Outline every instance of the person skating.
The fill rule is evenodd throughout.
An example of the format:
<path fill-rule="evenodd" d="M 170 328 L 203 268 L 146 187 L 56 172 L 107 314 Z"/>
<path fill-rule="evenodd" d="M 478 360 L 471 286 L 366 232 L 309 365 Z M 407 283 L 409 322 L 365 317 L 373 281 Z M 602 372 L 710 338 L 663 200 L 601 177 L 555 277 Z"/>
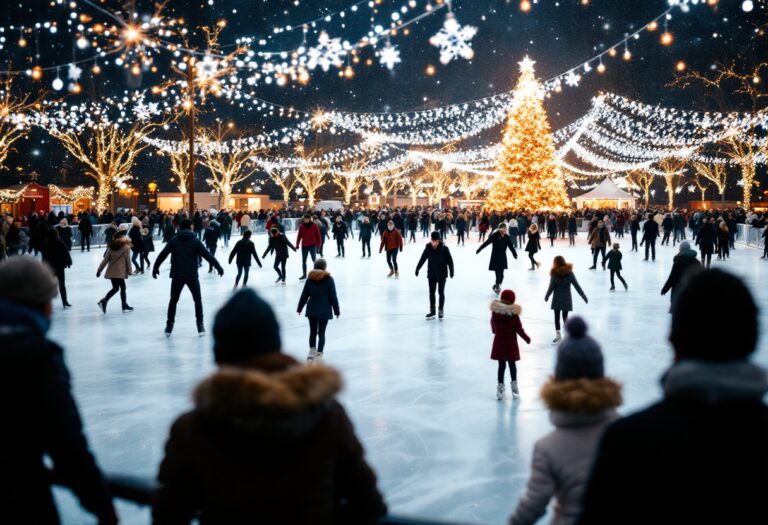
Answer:
<path fill-rule="evenodd" d="M 476 254 L 478 254 L 489 245 L 493 245 L 489 265 L 489 271 L 495 272 L 495 282 L 492 288 L 494 293 L 498 294 L 504 278 L 504 271 L 508 268 L 506 250 L 510 251 L 515 259 L 517 259 L 517 253 L 510 237 L 507 233 L 507 227 L 506 223 L 500 223 L 497 230 L 490 234 L 485 242 L 476 250 Z"/>
<path fill-rule="evenodd" d="M 522 308 L 515 302 L 516 296 L 512 290 L 504 290 L 498 299 L 494 299 L 490 304 L 491 316 L 491 329 L 494 336 L 490 359 L 498 361 L 496 399 L 503 400 L 505 389 L 504 383 L 505 369 L 509 368 L 511 390 L 513 397 L 519 397 L 516 362 L 520 360 L 520 355 L 517 337 L 520 336 L 527 344 L 531 344 L 531 339 L 525 332 L 520 319 Z"/>
<path fill-rule="evenodd" d="M 528 239 L 525 250 L 528 254 L 531 265 L 530 270 L 535 270 L 542 264 L 535 260 L 534 255 L 541 250 L 539 229 L 537 224 L 533 222 L 528 229 Z"/>
<path fill-rule="evenodd" d="M 558 224 L 554 214 L 549 214 L 546 225 L 547 233 L 547 237 L 550 241 L 550 246 L 553 247 L 554 245 L 554 241 L 557 236 Z"/>
<path fill-rule="evenodd" d="M 302 224 L 299 226 L 295 245 L 297 249 L 301 247 L 302 257 L 302 265 L 303 273 L 299 280 L 305 280 L 307 276 L 307 256 L 309 255 L 314 263 L 317 257 L 317 251 L 321 243 L 321 232 L 319 226 L 314 223 L 310 214 L 305 214 L 302 220 Z"/>
<path fill-rule="evenodd" d="M 463 246 L 465 243 L 465 235 L 467 227 L 467 220 L 461 212 L 456 219 L 457 244 L 457 246 Z"/>
<path fill-rule="evenodd" d="M 124 312 L 134 310 L 127 304 L 126 281 L 133 273 L 132 269 L 131 250 L 131 241 L 126 235 L 126 231 L 120 228 L 114 235 L 97 270 L 96 277 L 99 277 L 106 266 L 105 279 L 110 280 L 112 287 L 105 297 L 100 300 L 97 304 L 104 314 L 106 315 L 107 305 L 112 296 L 119 292 L 121 300 L 122 310 Z"/>
<path fill-rule="evenodd" d="M 729 257 L 729 241 L 730 235 L 728 226 L 725 220 L 721 219 L 718 225 L 717 230 L 717 234 L 718 260 L 724 260 Z"/>
<path fill-rule="evenodd" d="M 197 258 L 200 256 L 209 262 L 217 269 L 219 276 L 224 276 L 224 271 L 220 264 L 208 251 L 192 230 L 192 221 L 184 218 L 179 225 L 179 233 L 168 242 L 156 259 L 153 270 L 153 278 L 157 279 L 162 263 L 171 254 L 171 264 L 170 277 L 172 281 L 167 316 L 167 321 L 164 333 L 168 338 L 172 333 L 175 321 L 176 307 L 182 291 L 185 286 L 190 290 L 195 304 L 195 314 L 198 333 L 201 337 L 205 334 L 203 312 L 203 307 L 198 272 Z"/>
<path fill-rule="evenodd" d="M 399 279 L 399 271 L 397 261 L 398 252 L 402 252 L 403 248 L 403 239 L 400 231 L 396 229 L 392 220 L 388 220 L 386 230 L 382 233 L 379 254 L 386 248 L 386 258 L 390 271 L 387 278 L 394 276 Z"/>
<path fill-rule="evenodd" d="M 568 219 L 568 224 L 567 226 L 568 230 L 569 246 L 575 246 L 575 238 L 577 234 L 578 229 L 577 228 L 577 221 L 575 215 L 570 215 Z"/>
<path fill-rule="evenodd" d="M 427 274 L 429 285 L 430 312 L 426 315 L 426 320 L 431 320 L 435 318 L 435 310 L 436 302 L 435 293 L 437 289 L 439 297 L 438 316 L 441 321 L 444 317 L 444 311 L 445 297 L 444 293 L 447 277 L 454 278 L 454 266 L 451 254 L 449 248 L 441 241 L 439 232 L 432 232 L 431 237 L 431 241 L 426 245 L 415 271 L 417 277 L 422 266 L 427 262 Z"/>
<path fill-rule="evenodd" d="M 622 266 L 621 262 L 622 258 L 622 254 L 620 251 L 620 247 L 619 243 L 614 243 L 612 250 L 603 258 L 603 265 L 605 268 L 607 260 L 607 267 L 610 273 L 610 280 L 611 286 L 610 291 L 614 291 L 615 289 L 614 277 L 617 277 L 623 285 L 625 289 L 625 291 L 628 290 L 628 285 L 621 275 Z"/>
<path fill-rule="evenodd" d="M 143 267 L 145 262 L 147 270 L 151 267 L 151 263 L 149 257 L 149 253 L 154 252 L 154 244 L 153 239 L 152 230 L 145 227 L 141 228 L 142 242 L 142 250 L 140 258 Z"/>
<path fill-rule="evenodd" d="M 638 251 L 637 235 L 640 228 L 640 219 L 636 214 L 632 214 L 630 217 L 629 227 L 631 239 L 631 251 Z"/>
<path fill-rule="evenodd" d="M 670 214 L 666 214 L 663 219 L 661 224 L 663 232 L 662 242 L 659 244 L 664 245 L 669 245 L 670 237 L 674 228 L 674 222 Z"/>
<path fill-rule="evenodd" d="M 317 253 L 320 257 L 324 257 L 324 246 L 325 240 L 330 238 L 328 234 L 328 225 L 325 218 L 320 218 L 315 216 L 312 221 L 318 226 L 320 233 L 320 243 L 317 249 Z"/>
<path fill-rule="evenodd" d="M 70 227 L 66 218 L 62 218 L 56 228 L 58 232 L 60 238 L 64 243 L 68 250 L 72 250 L 72 232 Z M 8 242 L 9 249 L 12 243 Z"/>
<path fill-rule="evenodd" d="M 571 287 L 575 288 L 577 292 L 587 305 L 588 299 L 579 284 L 573 272 L 573 265 L 565 261 L 564 257 L 560 256 L 556 256 L 553 261 L 553 265 L 550 274 L 550 281 L 548 289 L 545 295 L 545 302 L 552 296 L 551 308 L 554 312 L 554 317 L 556 333 L 553 343 L 557 343 L 562 339 L 561 330 L 560 317 L 562 316 L 563 322 L 567 321 L 569 312 L 573 310 L 573 304 L 571 291 Z"/>
<path fill-rule="evenodd" d="M 46 238 L 41 248 L 42 260 L 50 265 L 54 272 L 58 281 L 59 292 L 64 310 L 72 306 L 68 301 L 65 280 L 65 269 L 71 267 L 72 261 L 70 254 L 63 242 L 59 239 L 57 230 L 53 228 L 49 228 L 46 232 Z"/>
<path fill-rule="evenodd" d="M 337 250 L 337 257 L 345 258 L 345 249 L 344 242 L 349 234 L 349 230 L 346 224 L 342 221 L 342 217 L 338 215 L 332 228 L 332 236 L 336 242 Z"/>
<path fill-rule="evenodd" d="M 554 373 L 541 389 L 541 398 L 550 412 L 550 420 L 556 428 L 535 443 L 530 477 L 525 494 L 519 499 L 516 509 L 508 521 L 508 525 L 533 525 L 545 514 L 551 498 L 556 498 L 551 524 L 573 525 L 580 513 L 582 497 L 588 482 L 593 459 L 605 427 L 620 417 L 615 410 L 622 402 L 621 385 L 604 375 L 604 358 L 599 344 L 587 334 L 587 327 L 583 320 L 575 316 L 566 323 L 567 336 L 559 345 Z"/>
<path fill-rule="evenodd" d="M 688 241 L 682 241 L 679 246 L 679 253 L 673 258 L 673 265 L 667 280 L 661 290 L 661 296 L 666 295 L 667 291 L 671 291 L 671 303 L 673 306 L 678 296 L 689 273 L 701 269 L 701 265 L 697 258 L 697 252 L 692 250 Z"/>
<path fill-rule="evenodd" d="M 285 235 L 278 229 L 278 228 L 274 227 L 270 229 L 270 234 L 268 246 L 262 257 L 266 259 L 267 255 L 271 252 L 275 252 L 275 261 L 273 267 L 278 274 L 278 278 L 275 283 L 279 282 L 284 286 L 286 282 L 286 262 L 289 257 L 288 248 L 296 252 L 296 247 L 293 246 Z"/>
<path fill-rule="evenodd" d="M 764 259 L 768 258 L 768 226 L 767 226 L 763 228 L 763 234 L 762 234 L 764 246 L 764 252 L 761 258 Z"/>
<path fill-rule="evenodd" d="M 603 220 L 599 220 L 597 223 L 597 227 L 591 231 L 588 237 L 593 253 L 593 265 L 588 269 L 595 270 L 597 265 L 598 255 L 602 254 L 602 267 L 604 271 L 606 268 L 605 263 L 606 247 L 611 243 L 610 234 Z"/>
<path fill-rule="evenodd" d="M 252 257 L 261 269 L 262 265 L 257 253 L 254 244 L 251 240 L 252 233 L 251 230 L 246 230 L 243 234 L 241 239 L 234 245 L 229 257 L 229 265 L 236 258 L 236 263 L 237 271 L 236 280 L 233 288 L 236 289 L 242 274 L 243 278 L 242 286 L 246 287 L 249 275 L 251 260 Z"/>
<path fill-rule="evenodd" d="M 91 222 L 88 214 L 84 214 L 82 218 L 78 222 L 78 228 L 80 235 L 81 252 L 90 251 L 91 238 L 93 234 L 93 225 Z"/>
<path fill-rule="evenodd" d="M 327 263 L 323 258 L 315 261 L 314 267 L 305 283 L 296 311 L 300 315 L 306 304 L 306 316 L 308 320 L 310 329 L 308 362 L 322 363 L 324 354 L 326 328 L 328 323 L 334 316 L 338 319 L 340 315 L 340 309 L 334 281 L 327 269 Z"/>
<path fill-rule="evenodd" d="M 368 257 L 369 259 L 371 256 L 371 242 L 372 232 L 373 228 L 371 224 L 368 216 L 364 216 L 361 225 L 360 223 L 359 239 L 362 245 L 362 258 L 366 258 L 366 249 L 367 247 Z"/>
<path fill-rule="evenodd" d="M 208 251 L 215 257 L 219 239 L 221 234 L 220 225 L 217 220 L 209 220 L 211 221 L 206 221 L 205 228 L 203 235 L 203 241 Z M 213 265 L 209 263 L 209 268 L 208 273 L 213 273 Z"/>
<path fill-rule="evenodd" d="M 705 268 L 709 268 L 711 264 L 711 260 L 715 249 L 716 239 L 716 232 L 714 228 L 714 224 L 709 222 L 709 220 L 705 217 L 702 221 L 701 225 L 698 230 L 696 240 L 700 250 L 702 264 Z"/>
<path fill-rule="evenodd" d="M 649 250 L 651 253 L 652 260 L 655 261 L 655 256 L 656 252 L 655 249 L 656 241 L 659 236 L 659 226 L 658 222 L 648 215 L 642 229 L 643 234 L 642 241 L 645 245 L 645 256 L 644 260 L 647 261 L 649 256 Z"/>
<path fill-rule="evenodd" d="M 143 251 L 143 241 L 141 233 L 142 226 L 140 220 L 134 216 L 131 220 L 131 226 L 128 232 L 128 236 L 131 242 L 131 249 L 132 255 L 131 259 L 134 266 L 134 274 L 143 274 L 144 270 L 143 261 L 141 261 L 141 255 Z"/>

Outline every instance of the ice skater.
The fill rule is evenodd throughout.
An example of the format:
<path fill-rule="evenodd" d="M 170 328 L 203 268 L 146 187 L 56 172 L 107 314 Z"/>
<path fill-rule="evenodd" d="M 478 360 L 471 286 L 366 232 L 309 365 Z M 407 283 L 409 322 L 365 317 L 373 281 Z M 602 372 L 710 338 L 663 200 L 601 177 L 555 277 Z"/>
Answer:
<path fill-rule="evenodd" d="M 575 216 L 570 215 L 568 219 L 567 228 L 568 230 L 569 246 L 575 246 L 575 238 L 577 234 L 578 229 L 577 228 L 577 221 Z"/>
<path fill-rule="evenodd" d="M 467 227 L 467 221 L 463 214 L 459 214 L 456 220 L 457 243 L 457 247 L 461 245 L 462 247 L 465 243 L 465 235 Z"/>
<path fill-rule="evenodd" d="M 666 295 L 667 292 L 671 291 L 671 305 L 674 305 L 680 292 L 684 287 L 685 279 L 688 273 L 694 272 L 701 269 L 701 265 L 697 257 L 696 251 L 692 250 L 688 241 L 684 241 L 679 244 L 679 252 L 673 259 L 673 265 L 667 280 L 661 290 L 661 296 Z"/>
<path fill-rule="evenodd" d="M 271 252 L 275 252 L 275 261 L 273 267 L 278 274 L 278 278 L 275 283 L 280 282 L 283 287 L 286 283 L 286 262 L 289 257 L 288 247 L 296 253 L 296 247 L 293 246 L 288 239 L 277 227 L 270 228 L 270 234 L 268 247 L 262 257 L 266 259 L 267 255 Z"/>
<path fill-rule="evenodd" d="M 640 226 L 640 219 L 636 214 L 632 214 L 630 218 L 630 222 L 629 227 L 631 238 L 631 251 L 638 251 L 638 247 L 637 236 Z"/>
<path fill-rule="evenodd" d="M 130 240 L 126 235 L 126 230 L 120 229 L 114 234 L 102 261 L 98 267 L 96 277 L 100 277 L 102 271 L 106 267 L 105 279 L 109 279 L 112 285 L 111 289 L 104 298 L 97 303 L 102 312 L 106 315 L 107 303 L 119 290 L 120 294 L 123 313 L 134 309 L 127 304 L 126 281 L 132 273 L 131 246 Z"/>
<path fill-rule="evenodd" d="M 546 225 L 547 231 L 547 236 L 550 241 L 550 247 L 554 247 L 554 240 L 556 239 L 557 235 L 558 224 L 554 214 L 550 214 L 547 221 Z"/>
<path fill-rule="evenodd" d="M 655 249 L 656 241 L 659 236 L 659 224 L 648 214 L 642 229 L 643 233 L 641 244 L 645 243 L 645 256 L 644 260 L 648 262 L 649 252 L 650 250 L 652 259 L 654 262 L 656 250 Z"/>
<path fill-rule="evenodd" d="M 345 258 L 345 249 L 344 242 L 349 234 L 349 230 L 346 224 L 342 220 L 341 215 L 338 215 L 332 228 L 332 236 L 336 242 L 337 250 L 337 257 Z"/>
<path fill-rule="evenodd" d="M 517 339 L 518 335 L 529 345 L 531 340 L 524 330 L 520 318 L 522 310 L 520 306 L 515 303 L 515 293 L 508 289 L 503 291 L 498 299 L 494 299 L 490 304 L 491 316 L 491 329 L 494 336 L 490 359 L 498 361 L 496 399 L 503 400 L 505 391 L 504 380 L 506 368 L 509 368 L 511 392 L 513 397 L 519 397 L 516 362 L 520 360 L 519 346 Z"/>
<path fill-rule="evenodd" d="M 243 278 L 242 287 L 246 287 L 248 281 L 251 262 L 251 257 L 255 260 L 259 267 L 262 268 L 262 264 L 257 254 L 254 243 L 251 240 L 252 233 L 251 230 L 246 230 L 241 238 L 234 246 L 229 256 L 229 265 L 236 258 L 237 275 L 233 289 L 236 289 L 242 274 Z"/>
<path fill-rule="evenodd" d="M 58 281 L 59 293 L 64 310 L 73 306 L 68 302 L 67 293 L 65 282 L 65 270 L 73 265 L 70 253 L 66 246 L 59 238 L 56 228 L 47 228 L 45 236 L 45 240 L 41 246 L 42 260 L 50 265 L 54 272 Z"/>
<path fill-rule="evenodd" d="M 507 227 L 506 223 L 501 223 L 496 231 L 489 235 L 487 240 L 476 250 L 476 254 L 478 254 L 489 245 L 493 245 L 489 265 L 489 271 L 495 272 L 495 283 L 492 288 L 495 294 L 500 293 L 500 287 L 504 278 L 504 272 L 508 267 L 506 253 L 507 248 L 511 252 L 514 258 L 517 259 L 517 253 L 510 237 L 507 233 Z"/>
<path fill-rule="evenodd" d="M 596 268 L 599 254 L 603 255 L 601 264 L 604 271 L 606 269 L 605 262 L 606 248 L 611 242 L 609 231 L 603 220 L 598 220 L 597 227 L 590 232 L 587 240 L 590 242 L 593 256 L 593 265 L 588 269 L 595 270 Z"/>
<path fill-rule="evenodd" d="M 321 244 L 321 232 L 319 226 L 312 222 L 312 216 L 309 214 L 305 214 L 301 225 L 299 226 L 295 245 L 298 250 L 300 246 L 302 254 L 302 266 L 303 272 L 300 280 L 306 279 L 307 275 L 307 256 L 309 255 L 314 263 L 317 257 L 317 252 L 318 248 Z"/>
<path fill-rule="evenodd" d="M 431 241 L 426 245 L 415 271 L 415 275 L 418 277 L 421 267 L 427 262 L 427 274 L 429 285 L 430 312 L 426 315 L 426 320 L 431 320 L 435 318 L 435 310 L 436 302 L 435 293 L 437 289 L 439 297 L 438 318 L 443 321 L 444 315 L 445 294 L 444 296 L 445 285 L 448 277 L 454 278 L 454 266 L 451 254 L 449 248 L 441 241 L 439 232 L 432 232 L 431 237 Z"/>
<path fill-rule="evenodd" d="M 190 290 L 195 304 L 195 314 L 198 333 L 201 337 L 205 334 L 202 299 L 198 273 L 198 255 L 212 264 L 218 272 L 219 276 L 224 276 L 224 270 L 216 259 L 210 253 L 192 230 L 192 220 L 186 218 L 180 221 L 178 234 L 167 243 L 156 259 L 153 269 L 153 278 L 157 280 L 162 263 L 171 254 L 171 268 L 170 273 L 171 283 L 170 298 L 167 313 L 167 322 L 164 332 L 167 338 L 171 336 L 175 321 L 176 307 L 182 291 L 185 286 Z"/>
<path fill-rule="evenodd" d="M 143 267 L 145 262 L 147 270 L 152 266 L 149 257 L 149 253 L 154 252 L 154 245 L 153 236 L 151 230 L 145 227 L 141 228 L 142 244 L 142 250 L 140 258 Z"/>
<path fill-rule="evenodd" d="M 572 264 L 566 262 L 562 256 L 556 256 L 553 261 L 553 265 L 550 274 L 550 281 L 548 289 L 545 296 L 545 302 L 552 296 L 551 308 L 554 312 L 554 317 L 556 333 L 553 343 L 557 343 L 562 339 L 561 330 L 560 317 L 562 316 L 563 322 L 567 321 L 569 312 L 573 310 L 573 305 L 571 291 L 572 285 L 587 305 L 588 303 L 587 297 L 581 288 L 573 272 Z"/>
<path fill-rule="evenodd" d="M 203 240 L 206 247 L 211 254 L 215 257 L 221 232 L 219 223 L 215 220 L 205 221 L 205 229 L 203 235 Z M 209 263 L 209 268 L 208 273 L 213 273 L 213 265 Z"/>
<path fill-rule="evenodd" d="M 399 230 L 396 229 L 392 220 L 388 220 L 386 230 L 382 233 L 379 254 L 386 248 L 386 258 L 390 271 L 387 277 L 392 277 L 399 278 L 399 271 L 397 261 L 398 252 L 403 252 L 403 238 Z"/>
<path fill-rule="evenodd" d="M 302 311 L 306 305 L 306 316 L 308 320 L 310 329 L 308 362 L 322 363 L 324 354 L 326 328 L 328 323 L 334 316 L 338 319 L 341 314 L 334 281 L 327 269 L 327 262 L 323 259 L 317 259 L 314 264 L 314 269 L 309 273 L 309 277 L 306 281 L 297 308 L 297 314 L 301 315 Z"/>
<path fill-rule="evenodd" d="M 716 240 L 716 232 L 713 223 L 710 223 L 708 219 L 704 216 L 696 237 L 696 242 L 699 246 L 702 265 L 707 268 L 710 268 L 712 256 L 714 252 Z"/>
<path fill-rule="evenodd" d="M 371 256 L 371 240 L 373 229 L 368 216 L 364 216 L 361 224 L 359 230 L 359 236 L 358 236 L 362 246 L 362 258 L 366 258 L 366 248 L 368 253 L 367 257 L 370 258 Z"/>
<path fill-rule="evenodd" d="M 535 270 L 542 265 L 541 263 L 535 260 L 534 255 L 541 250 L 540 237 L 539 229 L 537 224 L 533 222 L 528 229 L 528 240 L 525 249 L 531 262 L 531 268 L 528 270 Z"/>
<path fill-rule="evenodd" d="M 607 262 L 607 267 L 610 273 L 610 280 L 611 286 L 610 291 L 615 291 L 614 277 L 617 277 L 623 285 L 626 291 L 628 291 L 628 285 L 621 275 L 622 266 L 621 262 L 622 258 L 622 254 L 620 251 L 620 247 L 619 243 L 614 243 L 612 249 L 604 258 L 602 263 L 605 268 Z"/>

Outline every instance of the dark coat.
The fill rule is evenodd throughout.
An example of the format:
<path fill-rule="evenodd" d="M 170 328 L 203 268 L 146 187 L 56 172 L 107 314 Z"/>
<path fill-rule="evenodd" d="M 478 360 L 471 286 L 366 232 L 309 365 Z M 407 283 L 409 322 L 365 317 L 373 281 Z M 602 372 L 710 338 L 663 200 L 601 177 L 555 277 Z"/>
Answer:
<path fill-rule="evenodd" d="M 671 290 L 671 301 L 674 302 L 680 290 L 680 286 L 684 281 L 684 276 L 693 269 L 700 268 L 700 263 L 694 250 L 685 250 L 674 257 L 673 266 L 668 278 L 661 291 L 662 296 Z"/>
<path fill-rule="evenodd" d="M 534 254 L 541 250 L 540 239 L 540 235 L 538 231 L 534 233 L 528 233 L 528 240 L 524 251 Z"/>
<path fill-rule="evenodd" d="M 72 397 L 69 374 L 64 362 L 62 349 L 45 337 L 49 322 L 40 313 L 8 301 L 0 300 L 0 412 L 3 416 L 3 424 L 0 433 L 0 464 L 2 468 L 0 483 L 0 508 L 2 512 L 1 522 L 5 524 L 56 525 L 59 521 L 43 459 L 44 454 L 51 458 L 57 475 L 71 488 L 87 510 L 104 519 L 115 514 L 108 490 L 94 458 L 89 449 L 75 401 Z"/>
<path fill-rule="evenodd" d="M 555 238 L 557 234 L 558 225 L 557 220 L 553 218 L 554 219 L 548 219 L 547 222 L 547 230 L 548 238 Z"/>
<path fill-rule="evenodd" d="M 327 320 L 333 319 L 333 315 L 340 315 L 339 303 L 336 292 L 335 283 L 330 273 L 322 270 L 311 270 L 307 279 L 296 311 L 300 313 L 306 304 L 306 317 Z"/>
<path fill-rule="evenodd" d="M 509 249 L 516 260 L 517 254 L 509 235 L 502 236 L 498 231 L 494 231 L 482 245 L 476 250 L 477 254 L 489 245 L 492 245 L 492 251 L 488 269 L 492 271 L 500 270 L 504 270 L 508 268 L 506 254 L 506 250 Z"/>
<path fill-rule="evenodd" d="M 710 223 L 702 224 L 698 232 L 697 243 L 698 244 L 702 255 L 712 255 L 714 252 L 716 236 L 714 226 Z"/>
<path fill-rule="evenodd" d="M 78 223 L 78 229 L 82 237 L 86 237 L 90 238 L 93 233 L 93 226 L 90 220 L 89 216 L 85 215 Z"/>
<path fill-rule="evenodd" d="M 607 261 L 607 269 L 612 270 L 621 271 L 622 267 L 621 261 L 623 256 L 621 252 L 617 250 L 611 249 L 606 255 L 604 259 Z"/>
<path fill-rule="evenodd" d="M 72 234 L 71 230 L 68 226 L 66 227 L 57 224 L 56 229 L 59 234 L 60 239 L 62 240 L 67 248 L 70 249 L 72 248 Z"/>
<path fill-rule="evenodd" d="M 520 356 L 517 338 L 518 334 L 526 343 L 530 344 L 531 340 L 524 330 L 519 317 L 522 310 L 520 306 L 516 304 L 507 304 L 499 300 L 495 300 L 491 302 L 490 308 L 492 312 L 491 319 L 491 327 L 494 337 L 491 355 L 491 360 L 520 361 Z"/>
<path fill-rule="evenodd" d="M 104 241 L 106 245 L 110 244 L 114 235 L 117 231 L 117 229 L 111 225 L 105 229 L 104 232 L 104 237 L 105 235 Z"/>
<path fill-rule="evenodd" d="M 656 239 L 659 235 L 659 226 L 657 222 L 651 218 L 651 219 L 645 221 L 643 225 L 643 234 L 642 239 L 647 240 Z"/>
<path fill-rule="evenodd" d="M 288 248 L 292 249 L 295 253 L 296 249 L 294 246 L 283 233 L 276 236 L 269 235 L 268 247 L 263 255 L 264 259 L 270 252 L 274 252 L 276 260 L 288 259 L 289 255 Z"/>
<path fill-rule="evenodd" d="M 342 221 L 343 222 L 334 223 L 332 229 L 332 237 L 336 240 L 345 240 L 348 236 L 348 228 L 346 224 Z"/>
<path fill-rule="evenodd" d="M 437 248 L 433 248 L 431 243 L 427 243 L 416 268 L 416 276 L 426 261 L 427 263 L 427 275 L 429 280 L 446 280 L 450 274 L 451 279 L 454 275 L 454 266 L 452 257 L 449 248 L 440 242 Z"/>
<path fill-rule="evenodd" d="M 360 240 L 365 240 L 370 241 L 372 234 L 372 225 L 370 222 L 366 224 L 365 222 L 359 224 L 359 236 Z"/>
<path fill-rule="evenodd" d="M 724 364 L 681 360 L 669 370 L 663 380 L 665 396 L 661 402 L 618 421 L 608 427 L 599 446 L 583 502 L 580 525 L 646 525 L 677 525 L 726 524 L 755 525 L 768 523 L 768 506 L 763 504 L 768 486 L 768 407 L 761 401 L 767 389 L 764 370 L 742 361 Z"/>
<path fill-rule="evenodd" d="M 233 259 L 237 256 L 237 266 L 250 267 L 251 263 L 251 259 L 252 257 L 261 268 L 262 266 L 261 262 L 257 254 L 254 243 L 248 239 L 240 239 L 234 246 L 229 256 L 229 263 L 231 264 Z"/>
<path fill-rule="evenodd" d="M 130 228 L 128 232 L 128 236 L 132 244 L 131 248 L 133 252 L 139 252 L 139 253 L 143 251 L 143 239 L 141 233 L 141 227 L 135 225 Z"/>
<path fill-rule="evenodd" d="M 573 309 L 571 290 L 572 285 L 585 302 L 588 303 L 588 299 L 579 284 L 570 267 L 558 268 L 558 272 L 550 277 L 550 283 L 545 296 L 545 302 L 552 296 L 551 310 L 572 311 Z"/>
<path fill-rule="evenodd" d="M 153 275 L 159 274 L 159 269 L 164 260 L 171 254 L 171 268 L 170 275 L 171 279 L 188 280 L 198 279 L 198 256 L 202 257 L 217 269 L 223 275 L 223 269 L 219 263 L 210 253 L 191 230 L 180 230 L 178 234 L 171 239 L 157 257 L 153 269 Z"/>
<path fill-rule="evenodd" d="M 154 252 L 155 250 L 152 232 L 150 230 L 146 235 L 142 235 L 142 248 L 143 252 L 148 253 Z"/>
<path fill-rule="evenodd" d="M 577 222 L 575 217 L 570 217 L 568 220 L 568 232 L 571 233 L 577 233 Z"/>
<path fill-rule="evenodd" d="M 220 229 L 216 224 L 211 224 L 204 230 L 203 237 L 204 242 L 206 246 L 209 250 L 217 246 L 220 235 Z"/>
<path fill-rule="evenodd" d="M 340 523 L 368 525 L 385 514 L 387 509 L 377 488 L 375 474 L 365 461 L 363 449 L 343 408 L 335 399 L 341 388 L 341 377 L 333 368 L 302 366 L 285 354 L 271 353 L 251 360 L 248 368 L 223 367 L 200 383 L 194 393 L 194 409 L 178 418 L 172 426 L 158 477 L 162 487 L 157 493 L 153 513 L 154 525 L 189 524 L 198 513 L 201 525 L 240 525 L 258 523 L 274 525 L 328 525 Z"/>
<path fill-rule="evenodd" d="M 62 270 L 71 266 L 72 264 L 72 260 L 69 251 L 63 242 L 59 239 L 46 239 L 42 246 L 42 260 L 47 263 L 56 270 Z"/>

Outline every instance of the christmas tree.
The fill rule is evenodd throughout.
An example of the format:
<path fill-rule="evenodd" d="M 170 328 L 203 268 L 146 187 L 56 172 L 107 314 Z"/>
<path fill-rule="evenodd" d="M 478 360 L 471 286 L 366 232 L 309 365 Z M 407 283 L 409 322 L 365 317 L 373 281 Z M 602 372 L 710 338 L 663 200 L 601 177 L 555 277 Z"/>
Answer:
<path fill-rule="evenodd" d="M 534 75 L 533 62 L 527 56 L 520 64 L 521 74 L 514 92 L 513 101 L 497 159 L 497 176 L 487 198 L 488 207 L 495 210 L 514 209 L 547 210 L 560 210 L 569 207 L 564 178 L 559 168 L 548 120 L 542 101 L 542 91 Z"/>

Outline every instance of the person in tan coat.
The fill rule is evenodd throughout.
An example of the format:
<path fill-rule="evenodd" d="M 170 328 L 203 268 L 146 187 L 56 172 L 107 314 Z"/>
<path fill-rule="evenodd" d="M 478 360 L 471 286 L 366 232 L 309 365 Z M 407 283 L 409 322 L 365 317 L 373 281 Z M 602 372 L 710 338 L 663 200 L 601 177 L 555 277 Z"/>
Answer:
<path fill-rule="evenodd" d="M 104 276 L 111 281 L 112 287 L 105 297 L 97 303 L 102 312 L 106 315 L 107 303 L 118 291 L 120 292 L 122 308 L 123 312 L 134 310 L 127 302 L 126 291 L 126 281 L 132 273 L 131 250 L 131 241 L 126 235 L 124 230 L 119 230 L 114 236 L 97 270 L 97 279 L 106 266 L 106 269 Z"/>
<path fill-rule="evenodd" d="M 588 240 L 590 243 L 593 255 L 593 264 L 589 269 L 593 270 L 596 269 L 598 254 L 602 254 L 602 266 L 603 270 L 606 270 L 605 261 L 606 247 L 611 244 L 611 240 L 609 230 L 605 227 L 605 223 L 601 220 L 599 220 L 596 227 L 589 233 Z"/>

